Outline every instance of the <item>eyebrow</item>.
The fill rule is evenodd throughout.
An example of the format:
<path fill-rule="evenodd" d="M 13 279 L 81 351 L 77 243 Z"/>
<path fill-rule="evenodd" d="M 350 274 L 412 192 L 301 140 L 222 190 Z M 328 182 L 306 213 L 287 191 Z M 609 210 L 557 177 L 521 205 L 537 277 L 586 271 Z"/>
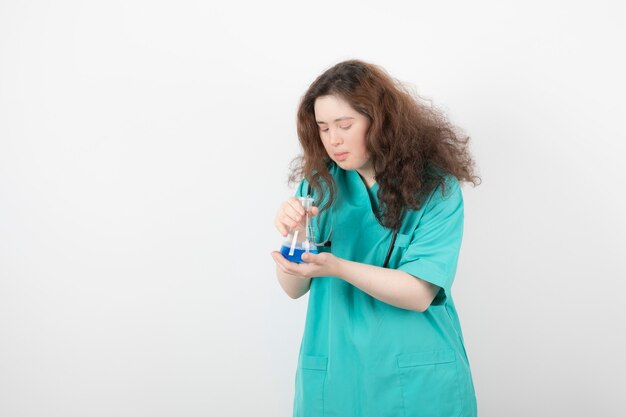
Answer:
<path fill-rule="evenodd" d="M 343 117 L 338 118 L 333 121 L 336 122 L 346 120 L 354 119 L 354 117 L 343 116 Z M 317 124 L 327 124 L 327 122 L 320 121 L 316 121 Z"/>

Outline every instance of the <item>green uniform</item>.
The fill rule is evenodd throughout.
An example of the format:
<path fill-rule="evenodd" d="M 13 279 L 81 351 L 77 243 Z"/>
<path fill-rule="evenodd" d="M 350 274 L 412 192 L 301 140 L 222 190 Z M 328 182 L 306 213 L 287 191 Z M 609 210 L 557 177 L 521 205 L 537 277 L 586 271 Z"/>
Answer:
<path fill-rule="evenodd" d="M 438 296 L 424 313 L 394 307 L 376 299 L 338 277 L 315 277 L 311 281 L 306 322 L 300 349 L 295 380 L 294 417 L 443 417 L 476 416 L 476 403 L 469 363 L 466 355 L 459 321 L 451 294 L 463 232 L 463 200 L 458 181 L 453 177 L 447 177 L 446 193 L 437 188 L 419 210 L 411 210 L 406 213 L 387 267 L 401 270 L 441 287 Z M 317 220 L 316 242 L 326 239 L 332 223 L 331 251 L 336 257 L 382 267 L 392 236 L 392 231 L 379 224 L 373 211 L 378 209 L 377 183 L 369 190 L 356 171 L 346 171 L 332 163 L 330 170 L 337 185 L 337 191 L 332 209 L 323 211 Z M 303 179 L 296 193 L 297 197 L 307 194 L 308 182 Z"/>

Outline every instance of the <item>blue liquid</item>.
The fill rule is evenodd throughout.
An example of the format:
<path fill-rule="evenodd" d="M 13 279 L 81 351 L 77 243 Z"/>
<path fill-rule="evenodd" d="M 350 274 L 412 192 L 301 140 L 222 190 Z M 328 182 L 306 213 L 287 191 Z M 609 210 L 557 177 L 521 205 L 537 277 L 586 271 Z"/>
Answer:
<path fill-rule="evenodd" d="M 280 252 L 283 256 L 283 257 L 292 262 L 301 263 L 305 262 L 301 258 L 302 254 L 306 252 L 299 244 L 294 248 L 294 252 L 292 256 L 289 255 L 290 250 L 290 246 L 282 245 Z M 317 246 L 311 245 L 309 252 L 314 254 L 318 254 Z"/>

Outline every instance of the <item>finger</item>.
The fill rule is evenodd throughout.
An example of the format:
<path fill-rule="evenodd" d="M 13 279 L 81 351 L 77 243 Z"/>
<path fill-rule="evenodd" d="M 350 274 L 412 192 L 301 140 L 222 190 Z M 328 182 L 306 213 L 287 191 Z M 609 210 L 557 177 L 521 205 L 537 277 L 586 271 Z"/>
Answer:
<path fill-rule="evenodd" d="M 286 229 L 296 229 L 300 225 L 300 221 L 292 218 L 286 215 L 283 215 L 279 220 Z"/>
<path fill-rule="evenodd" d="M 301 255 L 301 259 L 307 263 L 318 263 L 319 259 L 319 255 L 314 254 L 310 252 L 306 252 Z"/>
<path fill-rule="evenodd" d="M 299 215 L 294 210 L 289 203 L 285 202 L 281 207 L 278 212 L 275 219 L 275 225 L 282 235 L 286 236 L 290 228 L 294 228 L 298 226 L 300 219 Z"/>
<path fill-rule="evenodd" d="M 302 217 L 305 213 L 305 212 L 304 208 L 298 199 L 294 197 L 292 197 L 287 200 L 287 202 L 293 209 L 296 213 L 302 215 Z"/>
<path fill-rule="evenodd" d="M 284 258 L 284 256 L 280 253 L 276 251 L 271 252 L 272 257 L 278 266 L 285 271 L 285 272 L 293 275 L 295 273 L 292 269 L 292 267 L 293 263 Z"/>
<path fill-rule="evenodd" d="M 279 252 L 273 251 L 271 254 L 277 264 L 286 274 L 302 279 L 311 277 L 311 265 L 308 265 L 305 263 L 298 264 L 298 263 L 291 262 L 284 258 Z"/>
<path fill-rule="evenodd" d="M 306 211 L 298 200 L 299 209 L 297 209 L 290 205 L 290 206 L 285 209 L 285 213 L 292 222 L 300 223 L 305 219 Z M 319 208 L 315 206 L 311 206 L 308 211 L 310 218 L 317 216 L 319 213 Z"/>
<path fill-rule="evenodd" d="M 274 251 L 271 254 L 272 257 L 278 267 L 285 272 L 288 272 L 286 271 L 286 267 L 283 263 L 283 261 L 284 257 L 279 253 Z"/>
<path fill-rule="evenodd" d="M 275 226 L 282 236 L 287 236 L 288 232 L 287 228 L 283 225 L 284 224 L 277 219 L 274 222 Z"/>
<path fill-rule="evenodd" d="M 287 216 L 288 220 L 297 223 L 301 222 L 303 218 L 304 220 L 305 214 L 306 213 L 300 211 L 292 206 L 288 206 L 284 211 L 284 215 Z"/>
<path fill-rule="evenodd" d="M 282 208 L 282 212 L 280 216 L 281 221 L 288 227 L 295 227 L 304 217 L 305 212 L 298 200 L 292 201 L 294 200 L 290 199 L 285 202 Z"/>

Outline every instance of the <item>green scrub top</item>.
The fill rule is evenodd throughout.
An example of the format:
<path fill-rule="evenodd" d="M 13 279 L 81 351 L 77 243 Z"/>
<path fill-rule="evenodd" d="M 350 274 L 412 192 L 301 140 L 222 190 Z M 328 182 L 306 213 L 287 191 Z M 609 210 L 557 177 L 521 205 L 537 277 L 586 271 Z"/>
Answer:
<path fill-rule="evenodd" d="M 294 417 L 443 417 L 476 416 L 476 401 L 469 363 L 465 350 L 460 324 L 451 294 L 463 232 L 463 199 L 458 181 L 452 176 L 446 178 L 446 191 L 437 188 L 419 210 L 407 211 L 387 267 L 401 270 L 441 287 L 432 304 L 422 313 L 392 306 L 375 298 L 337 277 L 313 277 L 311 281 L 306 319 L 295 377 Z M 331 251 L 336 257 L 382 267 L 392 236 L 392 231 L 379 224 L 373 210 L 378 209 L 377 184 L 368 189 L 357 171 L 345 170 L 331 163 L 330 171 L 338 187 L 332 208 L 324 211 L 316 219 L 316 242 L 321 242 L 327 237 L 332 223 Z M 302 179 L 295 196 L 307 195 L 308 181 Z"/>

